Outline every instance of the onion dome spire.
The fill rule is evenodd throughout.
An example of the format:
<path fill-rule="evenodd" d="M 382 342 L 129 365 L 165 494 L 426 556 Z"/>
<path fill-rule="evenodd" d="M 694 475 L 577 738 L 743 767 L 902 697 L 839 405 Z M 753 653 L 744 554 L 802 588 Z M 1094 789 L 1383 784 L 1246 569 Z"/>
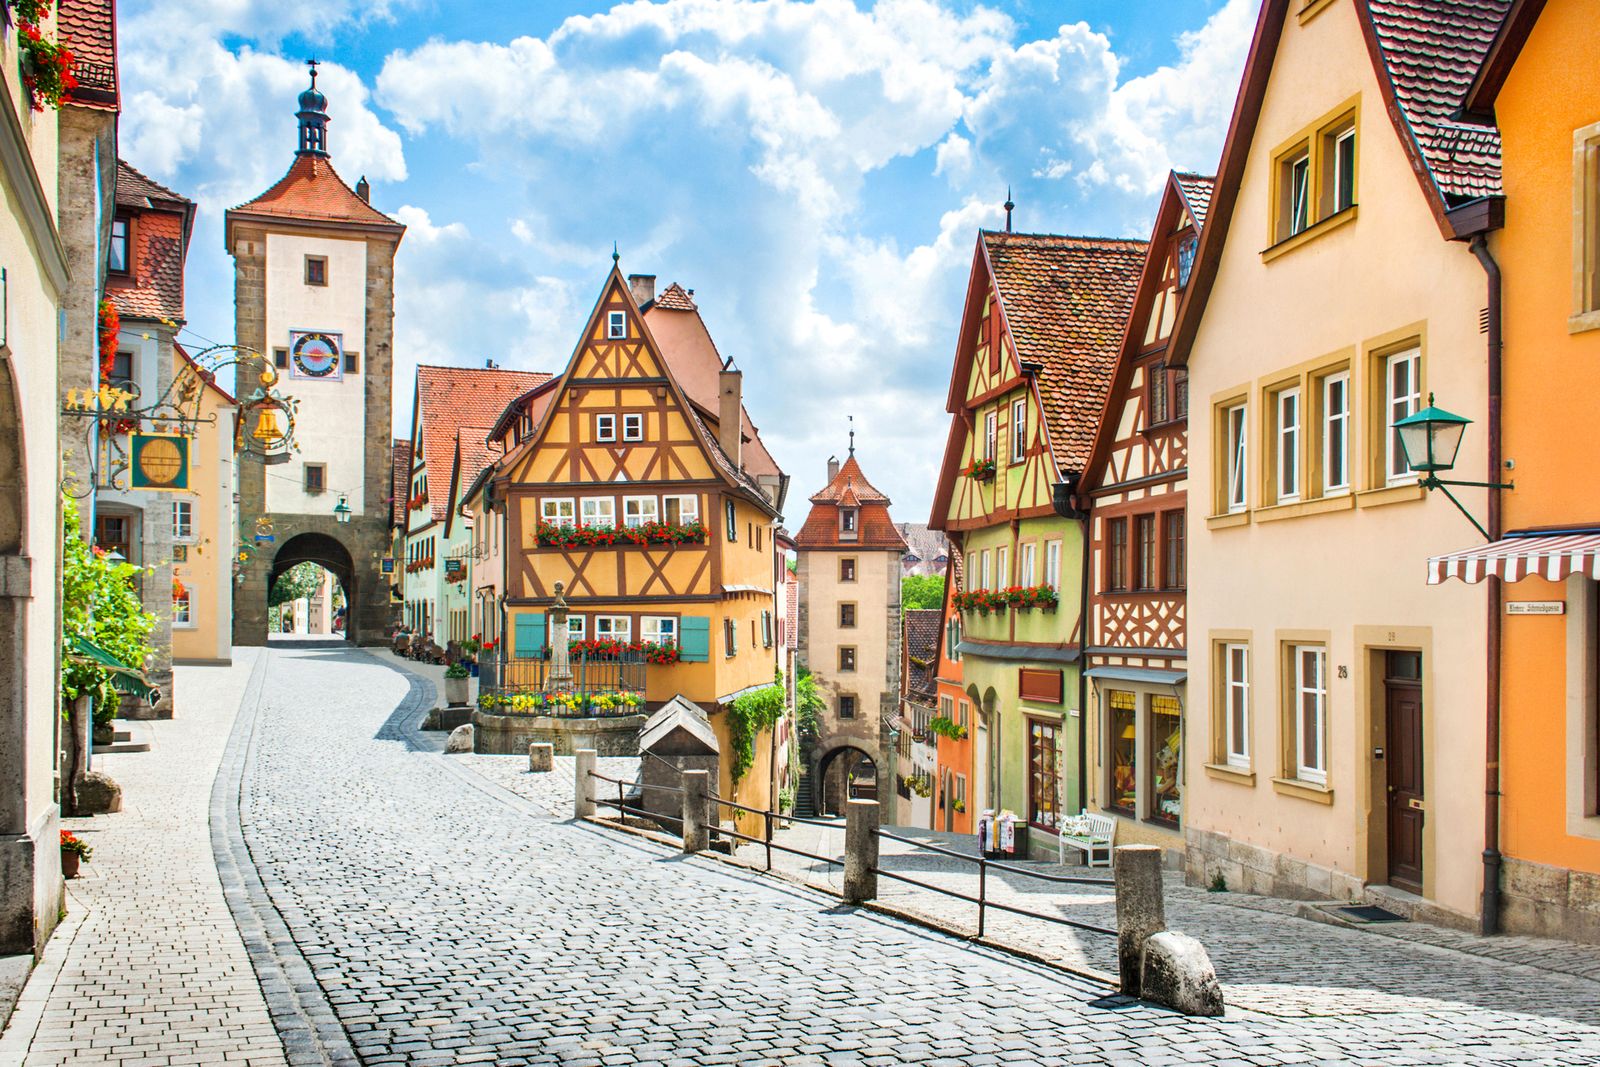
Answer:
<path fill-rule="evenodd" d="M 297 155 L 328 157 L 326 127 L 329 120 L 326 98 L 316 87 L 318 60 L 312 58 L 306 62 L 310 70 L 311 83 L 309 88 L 301 93 L 298 99 L 299 143 Z"/>

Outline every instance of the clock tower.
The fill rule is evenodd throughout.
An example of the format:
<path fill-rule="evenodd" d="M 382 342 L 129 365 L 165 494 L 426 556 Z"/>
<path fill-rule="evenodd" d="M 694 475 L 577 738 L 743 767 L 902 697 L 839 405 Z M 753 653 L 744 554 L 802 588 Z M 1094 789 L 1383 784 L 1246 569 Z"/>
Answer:
<path fill-rule="evenodd" d="M 391 474 L 393 262 L 405 226 L 372 207 L 365 178 L 352 190 L 335 171 L 329 157 L 327 100 L 316 87 L 316 67 L 311 61 L 311 86 L 298 97 L 299 140 L 293 163 L 282 179 L 255 199 L 226 212 L 225 240 L 235 263 L 236 343 L 261 354 L 276 368 L 278 390 L 294 401 L 294 449 L 283 462 L 265 463 L 247 454 L 240 455 L 234 644 L 259 646 L 267 641 L 268 593 L 279 575 L 299 562 L 317 562 L 336 576 L 348 604 L 346 633 L 354 643 L 377 644 L 387 639 L 392 612 L 381 561 L 389 545 Z M 257 387 L 260 367 L 240 366 L 236 395 L 247 396 Z"/>

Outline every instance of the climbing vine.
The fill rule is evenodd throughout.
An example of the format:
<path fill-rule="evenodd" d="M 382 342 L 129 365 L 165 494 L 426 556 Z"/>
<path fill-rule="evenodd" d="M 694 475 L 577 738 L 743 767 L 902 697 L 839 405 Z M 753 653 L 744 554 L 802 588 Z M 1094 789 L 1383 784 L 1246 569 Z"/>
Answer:
<path fill-rule="evenodd" d="M 755 739 L 761 732 L 771 730 L 781 717 L 784 709 L 785 695 L 781 677 L 775 684 L 743 694 L 734 700 L 728 709 L 728 725 L 733 748 L 731 771 L 732 780 L 736 785 L 753 765 Z"/>

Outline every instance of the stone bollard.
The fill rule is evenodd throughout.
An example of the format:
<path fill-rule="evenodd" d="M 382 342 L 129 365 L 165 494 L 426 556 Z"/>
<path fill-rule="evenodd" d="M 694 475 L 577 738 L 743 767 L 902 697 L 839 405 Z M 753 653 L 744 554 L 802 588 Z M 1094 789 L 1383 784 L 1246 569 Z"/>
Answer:
<path fill-rule="evenodd" d="M 529 759 L 529 772 L 550 772 L 553 767 L 553 744 L 549 743 L 534 742 L 530 743 L 528 751 Z"/>
<path fill-rule="evenodd" d="M 596 769 L 597 752 L 593 749 L 578 749 L 575 753 L 575 818 L 586 818 L 595 816 L 596 807 L 594 798 L 596 781 L 590 774 Z"/>
<path fill-rule="evenodd" d="M 879 832 L 880 809 L 876 800 L 852 799 L 847 801 L 843 890 L 843 897 L 847 903 L 859 903 L 877 898 L 877 869 L 879 857 Z"/>
<path fill-rule="evenodd" d="M 1127 845 L 1114 848 L 1114 873 L 1118 938 L 1119 975 L 1123 994 L 1135 997 L 1141 996 L 1142 953 L 1146 939 L 1165 930 L 1161 848 L 1150 845 Z"/>
<path fill-rule="evenodd" d="M 709 846 L 708 821 L 708 772 L 704 770 L 687 770 L 681 776 L 683 792 L 681 813 L 682 823 L 682 852 L 694 853 L 706 850 Z"/>

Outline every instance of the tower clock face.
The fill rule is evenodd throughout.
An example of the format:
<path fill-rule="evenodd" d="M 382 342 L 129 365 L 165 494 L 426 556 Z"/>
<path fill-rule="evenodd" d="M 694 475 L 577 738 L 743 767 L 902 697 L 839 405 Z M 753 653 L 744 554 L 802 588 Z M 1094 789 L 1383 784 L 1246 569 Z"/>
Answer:
<path fill-rule="evenodd" d="M 321 332 L 302 332 L 291 334 L 291 360 L 293 377 L 300 378 L 336 380 L 341 379 L 341 335 Z"/>

